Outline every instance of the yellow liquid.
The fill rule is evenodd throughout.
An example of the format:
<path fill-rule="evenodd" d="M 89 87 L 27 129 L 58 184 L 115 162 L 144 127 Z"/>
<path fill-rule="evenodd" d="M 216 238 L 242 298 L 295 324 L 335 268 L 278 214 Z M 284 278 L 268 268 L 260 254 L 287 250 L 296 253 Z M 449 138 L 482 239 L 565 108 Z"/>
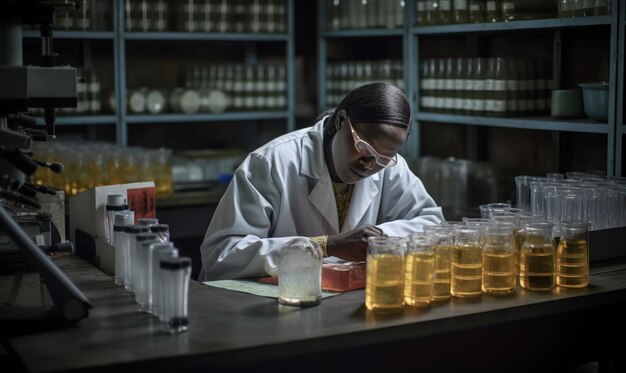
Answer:
<path fill-rule="evenodd" d="M 514 240 L 513 239 L 515 254 L 515 274 L 518 278 L 520 274 L 520 264 L 521 248 L 526 238 L 526 233 L 522 230 L 516 229 L 513 230 L 513 234 Z"/>
<path fill-rule="evenodd" d="M 520 284 L 523 288 L 531 290 L 551 290 L 555 285 L 555 262 L 554 247 L 550 244 L 529 244 L 527 241 L 522 248 L 520 260 Z"/>
<path fill-rule="evenodd" d="M 451 257 L 452 263 L 451 272 L 452 276 L 451 287 L 451 296 L 464 298 L 477 297 L 481 295 L 482 275 L 482 250 L 480 246 L 476 245 L 461 245 L 453 247 Z"/>
<path fill-rule="evenodd" d="M 432 252 L 412 252 L 407 255 L 406 260 L 404 286 L 404 303 L 413 306 L 426 306 L 432 301 L 433 281 L 433 277 L 435 266 L 435 254 Z"/>
<path fill-rule="evenodd" d="M 507 294 L 513 292 L 515 284 L 515 275 L 514 271 L 515 263 L 515 256 L 513 252 L 506 252 L 502 251 L 497 253 L 491 252 L 483 252 L 483 266 L 482 291 L 489 294 Z"/>
<path fill-rule="evenodd" d="M 379 312 L 392 312 L 401 310 L 403 301 L 404 273 L 404 261 L 402 257 L 395 255 L 382 254 L 380 255 L 368 255 L 367 261 L 366 282 L 366 297 L 365 304 L 368 309 Z"/>
<path fill-rule="evenodd" d="M 587 240 L 575 239 L 570 240 L 566 239 L 561 239 L 557 250 L 556 269 L 556 284 L 559 286 L 577 288 L 588 286 L 589 280 L 588 245 Z"/>
<path fill-rule="evenodd" d="M 433 279 L 433 286 L 432 299 L 435 301 L 446 300 L 450 298 L 451 272 L 451 246 L 441 246 L 436 247 L 435 271 Z"/>

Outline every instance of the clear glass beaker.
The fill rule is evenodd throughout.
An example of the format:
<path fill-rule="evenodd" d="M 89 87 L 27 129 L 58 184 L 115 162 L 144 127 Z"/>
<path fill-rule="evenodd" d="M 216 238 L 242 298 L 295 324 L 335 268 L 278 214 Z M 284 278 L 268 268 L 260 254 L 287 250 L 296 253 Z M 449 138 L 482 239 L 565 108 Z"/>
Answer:
<path fill-rule="evenodd" d="M 405 266 L 404 291 L 404 304 L 419 307 L 424 307 L 429 305 L 432 301 L 433 283 L 433 277 L 435 270 L 435 264 L 436 260 L 435 249 L 436 242 L 425 235 L 421 234 L 413 234 L 408 236 Z"/>
<path fill-rule="evenodd" d="M 435 270 L 433 278 L 433 290 L 432 295 L 433 301 L 442 301 L 450 299 L 451 269 L 451 253 L 454 240 L 454 230 L 452 225 L 437 225 L 433 226 L 424 226 L 424 234 L 435 242 Z"/>
<path fill-rule="evenodd" d="M 589 286 L 589 242 L 588 235 L 590 223 L 580 221 L 563 221 L 561 224 L 561 235 L 558 246 L 556 256 L 556 284 L 561 287 L 578 288 Z"/>
<path fill-rule="evenodd" d="M 406 238 L 396 237 L 368 237 L 368 247 L 366 277 L 366 294 L 365 305 L 369 310 L 381 313 L 401 311 L 403 303 L 404 273 L 404 258 L 406 250 L 407 242 Z"/>
<path fill-rule="evenodd" d="M 513 230 L 516 225 L 512 222 L 506 222 L 496 221 L 486 226 L 485 237 L 485 241 L 482 251 L 482 289 L 483 293 L 498 295 L 508 294 L 514 291 L 515 283 L 515 251 L 513 242 Z"/>
<path fill-rule="evenodd" d="M 555 247 L 553 241 L 553 224 L 548 222 L 528 223 L 525 228 L 525 239 L 521 247 L 520 254 L 520 285 L 524 288 L 529 290 L 548 291 L 555 287 Z"/>
<path fill-rule="evenodd" d="M 460 224 L 454 226 L 455 243 L 452 249 L 451 262 L 451 295 L 455 297 L 466 298 L 478 297 L 481 295 L 482 281 L 482 247 L 484 226 L 480 225 L 474 225 Z"/>

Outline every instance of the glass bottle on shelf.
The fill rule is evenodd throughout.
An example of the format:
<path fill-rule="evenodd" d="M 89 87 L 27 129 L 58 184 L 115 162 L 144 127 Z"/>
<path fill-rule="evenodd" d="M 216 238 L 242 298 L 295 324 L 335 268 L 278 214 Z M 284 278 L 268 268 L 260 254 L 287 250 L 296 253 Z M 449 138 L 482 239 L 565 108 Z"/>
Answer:
<path fill-rule="evenodd" d="M 473 77 L 472 110 L 474 115 L 485 115 L 485 103 L 486 93 L 485 89 L 486 69 L 486 59 L 482 58 L 474 58 L 473 61 Z"/>
<path fill-rule="evenodd" d="M 151 21 L 152 29 L 156 31 L 162 32 L 168 30 L 169 6 L 168 2 L 165 0 L 154 0 L 154 4 L 152 4 L 152 10 Z M 206 5 L 209 6 L 209 4 Z"/>
<path fill-rule="evenodd" d="M 437 10 L 439 22 L 437 23 L 442 24 L 449 24 L 453 23 L 452 8 L 452 0 L 439 0 L 438 11 Z"/>
<path fill-rule="evenodd" d="M 463 104 L 462 113 L 465 115 L 473 115 L 474 86 L 474 75 L 475 63 L 474 59 L 469 58 L 465 60 L 465 69 L 463 77 L 462 75 L 463 86 L 463 90 L 462 94 Z"/>
<path fill-rule="evenodd" d="M 590 16 L 594 15 L 595 11 L 594 4 L 594 0 L 572 0 L 573 4 L 572 6 L 573 16 L 576 17 Z"/>
<path fill-rule="evenodd" d="M 435 83 L 434 79 L 435 67 L 435 59 L 426 59 L 422 61 L 421 67 L 420 88 L 420 104 L 421 110 L 426 111 L 433 111 L 434 101 L 434 93 Z"/>
<path fill-rule="evenodd" d="M 501 7 L 502 15 L 502 20 L 506 22 L 516 20 L 516 3 L 515 1 L 507 0 L 503 0 L 502 3 Z"/>
<path fill-rule="evenodd" d="M 503 58 L 489 58 L 485 82 L 485 90 L 486 94 L 485 101 L 485 107 L 486 115 L 491 116 L 502 116 L 506 115 L 506 66 Z"/>
<path fill-rule="evenodd" d="M 74 17 L 74 29 L 83 31 L 87 30 L 91 30 L 91 20 L 90 16 L 91 12 L 90 6 L 92 1 L 86 0 L 82 0 L 74 3 L 78 3 L 80 7 L 77 11 L 73 11 L 72 13 Z"/>
<path fill-rule="evenodd" d="M 445 108 L 445 73 L 446 63 L 445 59 L 441 58 L 436 60 L 435 81 L 435 86 L 434 95 L 435 99 L 434 102 L 434 111 L 439 112 L 443 112 Z"/>
<path fill-rule="evenodd" d="M 416 15 L 415 24 L 418 26 L 423 26 L 428 24 L 427 21 L 426 10 L 428 1 L 426 0 L 419 0 L 417 1 L 416 2 Z"/>
<path fill-rule="evenodd" d="M 572 0 L 558 0 L 558 12 L 559 18 L 570 18 L 574 16 L 572 6 Z"/>
<path fill-rule="evenodd" d="M 445 113 L 452 113 L 454 106 L 454 98 L 455 94 L 454 89 L 455 74 L 454 59 L 452 58 L 445 58 L 445 68 L 443 76 L 443 110 L 441 110 Z"/>
<path fill-rule="evenodd" d="M 462 58 L 454 58 L 453 61 L 453 73 L 452 78 L 453 82 L 452 99 L 452 104 L 451 113 L 458 114 L 462 114 L 464 106 L 463 100 L 464 94 L 464 77 L 466 73 L 466 59 Z"/>
<path fill-rule="evenodd" d="M 610 15 L 611 13 L 611 0 L 594 0 L 594 15 Z"/>
<path fill-rule="evenodd" d="M 93 114 L 100 113 L 101 109 L 100 92 L 100 84 L 96 74 L 93 71 L 90 75 L 90 80 L 88 84 L 87 88 L 89 99 L 89 111 Z"/>
<path fill-rule="evenodd" d="M 485 4 L 486 18 L 486 22 L 498 22 L 502 21 L 502 0 L 486 0 Z"/>
<path fill-rule="evenodd" d="M 425 25 L 435 25 L 439 23 L 438 12 L 439 4 L 439 0 L 428 0 L 426 3 L 426 13 L 425 11 L 426 18 Z"/>
<path fill-rule="evenodd" d="M 454 23 L 468 23 L 469 17 L 468 0 L 453 0 L 453 15 L 452 19 Z"/>
<path fill-rule="evenodd" d="M 506 60 L 507 77 L 506 80 L 506 112 L 507 116 L 519 116 L 521 112 L 523 112 L 522 108 L 520 104 L 523 88 L 520 84 L 521 77 L 518 73 L 518 60 L 511 58 Z"/>
<path fill-rule="evenodd" d="M 485 0 L 469 0 L 468 7 L 469 12 L 468 15 L 468 22 L 473 23 L 481 23 L 485 22 Z"/>

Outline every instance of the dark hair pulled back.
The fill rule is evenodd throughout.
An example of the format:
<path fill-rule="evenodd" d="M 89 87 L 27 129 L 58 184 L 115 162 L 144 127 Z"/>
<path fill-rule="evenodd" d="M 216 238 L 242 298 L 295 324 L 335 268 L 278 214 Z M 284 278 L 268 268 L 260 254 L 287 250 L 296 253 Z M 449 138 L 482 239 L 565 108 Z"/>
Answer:
<path fill-rule="evenodd" d="M 365 123 L 388 124 L 398 126 L 404 128 L 410 128 L 410 108 L 406 96 L 398 87 L 379 82 L 362 85 L 356 88 L 348 93 L 334 110 L 325 112 L 322 116 L 330 114 L 325 123 L 325 129 L 328 134 L 334 134 L 336 131 L 335 127 L 336 115 L 340 110 L 345 109 L 350 119 L 351 123 Z"/>

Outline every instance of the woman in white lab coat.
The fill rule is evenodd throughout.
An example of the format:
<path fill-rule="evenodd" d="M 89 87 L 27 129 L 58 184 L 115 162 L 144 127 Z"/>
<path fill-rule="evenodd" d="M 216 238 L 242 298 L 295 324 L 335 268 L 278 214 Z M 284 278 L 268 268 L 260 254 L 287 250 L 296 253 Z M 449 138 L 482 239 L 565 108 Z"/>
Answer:
<path fill-rule="evenodd" d="M 396 87 L 381 83 L 372 83 L 357 88 L 346 95 L 335 110 L 312 126 L 280 136 L 249 154 L 236 171 L 211 220 L 201 247 L 202 267 L 199 277 L 200 281 L 273 275 L 277 273 L 277 257 L 281 247 L 296 236 L 310 237 L 319 243 L 326 255 L 349 260 L 366 260 L 367 236 L 402 236 L 421 231 L 423 226 L 438 224 L 444 220 L 441 210 L 426 191 L 421 181 L 412 173 L 403 157 L 398 152 L 407 139 L 410 127 L 410 110 L 405 94 Z"/>

